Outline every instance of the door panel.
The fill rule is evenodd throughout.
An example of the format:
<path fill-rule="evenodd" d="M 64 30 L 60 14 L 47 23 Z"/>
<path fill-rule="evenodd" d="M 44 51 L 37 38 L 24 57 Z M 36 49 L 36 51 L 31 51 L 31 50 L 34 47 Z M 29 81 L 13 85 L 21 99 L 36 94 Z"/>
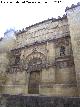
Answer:
<path fill-rule="evenodd" d="M 39 94 L 39 89 L 40 77 L 40 71 L 32 71 L 30 74 L 29 84 L 28 88 L 28 92 L 32 94 Z"/>

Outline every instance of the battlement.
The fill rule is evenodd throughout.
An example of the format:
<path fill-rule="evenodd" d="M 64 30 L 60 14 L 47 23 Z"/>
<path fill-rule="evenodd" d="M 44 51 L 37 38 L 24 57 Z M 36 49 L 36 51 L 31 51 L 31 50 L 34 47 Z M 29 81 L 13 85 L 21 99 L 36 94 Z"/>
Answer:
<path fill-rule="evenodd" d="M 67 6 L 65 10 L 65 12 L 70 9 L 72 9 L 76 7 L 80 6 L 80 2 L 79 1 L 76 5 L 72 4 L 71 7 L 69 7 Z"/>
<path fill-rule="evenodd" d="M 56 22 L 54 21 L 62 20 L 67 18 L 67 15 L 65 13 L 62 17 L 58 16 L 58 18 L 53 18 L 53 16 L 50 20 L 48 17 L 48 19 L 38 23 L 32 25 L 28 27 L 24 28 L 21 30 L 15 32 L 15 34 L 17 37 L 19 33 L 20 34 L 26 32 L 31 28 L 38 25 L 45 23 L 49 21 Z"/>

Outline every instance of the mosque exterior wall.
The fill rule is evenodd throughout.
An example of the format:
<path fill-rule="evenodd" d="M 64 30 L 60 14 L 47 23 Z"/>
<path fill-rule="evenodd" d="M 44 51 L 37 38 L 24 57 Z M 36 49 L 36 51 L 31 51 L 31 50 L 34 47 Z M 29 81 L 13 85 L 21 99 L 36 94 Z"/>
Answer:
<path fill-rule="evenodd" d="M 80 90 L 79 83 L 79 56 L 79 35 L 80 33 L 79 28 L 79 24 L 80 20 L 76 20 L 79 19 L 80 13 L 76 8 L 74 12 L 67 10 L 67 17 L 65 14 L 62 18 L 60 17 L 57 19 L 49 19 L 31 26 L 26 28 L 21 31 L 15 33 L 16 39 L 13 46 L 9 47 L 9 49 L 4 52 L 4 51 L 0 50 L 0 58 L 1 62 L 3 62 L 0 69 L 1 76 L 0 85 L 1 88 L 0 93 L 4 94 L 17 95 L 38 95 L 57 96 L 78 96 L 80 95 L 79 88 Z M 6 63 L 5 65 L 8 67 L 4 67 L 4 61 Z M 6 45 L 6 50 L 8 47 L 8 45 Z M 4 53 L 7 55 L 5 57 Z M 2 58 L 1 54 L 2 55 L 4 56 Z"/>

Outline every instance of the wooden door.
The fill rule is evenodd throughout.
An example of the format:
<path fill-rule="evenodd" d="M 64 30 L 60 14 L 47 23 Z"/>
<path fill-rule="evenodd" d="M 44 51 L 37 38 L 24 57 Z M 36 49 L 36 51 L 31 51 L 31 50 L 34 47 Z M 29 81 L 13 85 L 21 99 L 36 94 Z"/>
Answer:
<path fill-rule="evenodd" d="M 30 74 L 29 82 L 28 89 L 28 93 L 31 94 L 39 94 L 39 89 L 40 77 L 40 71 L 32 71 Z"/>

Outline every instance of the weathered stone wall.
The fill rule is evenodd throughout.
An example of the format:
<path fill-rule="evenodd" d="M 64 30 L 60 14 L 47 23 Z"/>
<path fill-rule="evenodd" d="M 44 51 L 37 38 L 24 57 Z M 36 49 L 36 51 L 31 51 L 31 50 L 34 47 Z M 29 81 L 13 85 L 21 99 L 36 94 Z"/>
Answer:
<path fill-rule="evenodd" d="M 52 39 L 59 38 L 63 36 L 69 35 L 69 31 L 68 27 L 69 29 L 68 25 L 69 27 L 67 20 L 66 16 L 65 18 L 62 19 L 64 20 L 55 20 L 57 21 L 50 20 L 43 23 L 38 24 L 29 28 L 25 30 L 26 31 L 22 33 L 18 32 L 21 34 L 17 34 L 16 38 L 17 36 L 17 47 L 21 47 L 25 45 L 31 44 L 37 41 L 37 42 L 41 42 L 47 40 L 48 39 Z"/>
<path fill-rule="evenodd" d="M 74 59 L 75 64 L 75 68 L 77 81 L 77 84 L 79 91 L 80 89 L 80 3 L 78 3 L 77 6 L 74 6 L 66 11 L 68 19 L 69 26 L 71 39 L 72 46 Z M 79 92 L 79 97 L 80 95 L 80 91 Z"/>
<path fill-rule="evenodd" d="M 69 96 L 75 96 L 77 95 L 76 90 L 76 82 L 74 66 L 73 64 L 71 65 L 71 62 L 69 62 L 71 66 L 68 66 L 68 62 L 65 61 L 70 60 L 72 60 L 68 57 L 70 56 L 72 57 L 71 47 L 71 43 L 69 35 L 69 31 L 68 27 L 67 18 L 63 18 L 62 20 L 58 20 L 54 22 L 52 20 L 44 22 L 44 23 L 34 26 L 28 29 L 24 32 L 17 35 L 16 38 L 16 44 L 15 48 L 17 48 L 11 51 L 13 55 L 11 59 L 10 57 L 10 67 L 9 71 L 7 75 L 8 81 L 7 79 L 6 85 L 4 89 L 5 90 L 4 93 L 7 94 L 18 94 L 27 95 L 29 90 L 28 88 L 30 79 L 30 72 L 35 71 L 33 70 L 38 70 L 42 73 L 40 73 L 41 77 L 39 85 L 39 94 L 42 95 L 52 95 L 57 96 L 55 95 Z M 35 64 L 33 63 L 35 58 L 41 59 L 42 60 L 42 64 L 41 67 L 35 68 L 37 67 L 33 65 Z M 62 45 L 65 46 L 65 56 L 60 57 L 60 48 Z M 17 56 L 20 57 L 20 62 L 16 64 L 15 63 Z M 16 54 L 16 51 L 20 51 L 18 52 Z M 33 64 L 29 66 L 30 63 Z M 71 61 L 73 62 L 73 60 Z M 39 61 L 38 63 L 40 63 Z"/>
<path fill-rule="evenodd" d="M 29 94 L 29 90 L 33 91 L 32 90 L 34 89 L 29 88 L 29 84 L 33 84 L 29 82 L 33 82 L 35 81 L 35 77 L 37 80 L 36 84 L 38 82 L 39 82 L 38 87 L 39 85 L 38 90 L 39 90 L 38 94 L 42 95 L 57 96 L 76 96 L 78 95 L 77 90 L 76 77 L 74 61 L 72 51 L 71 41 L 69 31 L 69 27 L 67 17 L 64 18 L 55 20 L 54 22 L 53 19 L 45 21 L 46 22 L 40 23 L 39 23 L 28 28 L 23 32 L 20 32 L 16 33 L 16 41 L 14 40 L 11 45 L 12 46 L 8 47 L 9 43 L 11 43 L 11 41 L 8 41 L 4 46 L 3 50 L 6 47 L 8 54 L 6 55 L 9 55 L 5 57 L 5 65 L 6 67 L 7 65 L 8 69 L 5 69 L 6 73 L 5 72 L 7 80 L 3 87 L 2 88 L 4 87 L 3 93 L 5 94 L 9 94 L 13 95 L 18 94 L 26 95 Z M 60 52 L 61 47 L 62 45 L 65 49 L 65 54 L 64 52 L 62 56 Z M 35 72 L 33 71 L 38 71 L 35 73 L 31 74 L 31 72 Z M 41 77 L 37 78 L 39 77 L 36 78 L 36 75 Z M 4 61 L 4 57 L 3 55 L 3 59 Z M 34 80 L 30 80 L 30 78 L 32 79 Z M 3 65 L 1 65 L 5 68 Z M 40 73 L 40 74 L 38 73 L 39 71 Z"/>
<path fill-rule="evenodd" d="M 12 74 L 7 74 L 8 80 L 5 87 L 4 93 L 7 94 L 13 94 L 11 95 L 19 94 L 23 94 L 23 95 L 27 93 L 27 81 L 25 73 L 26 74 L 23 70 L 22 74 L 20 71 Z"/>

